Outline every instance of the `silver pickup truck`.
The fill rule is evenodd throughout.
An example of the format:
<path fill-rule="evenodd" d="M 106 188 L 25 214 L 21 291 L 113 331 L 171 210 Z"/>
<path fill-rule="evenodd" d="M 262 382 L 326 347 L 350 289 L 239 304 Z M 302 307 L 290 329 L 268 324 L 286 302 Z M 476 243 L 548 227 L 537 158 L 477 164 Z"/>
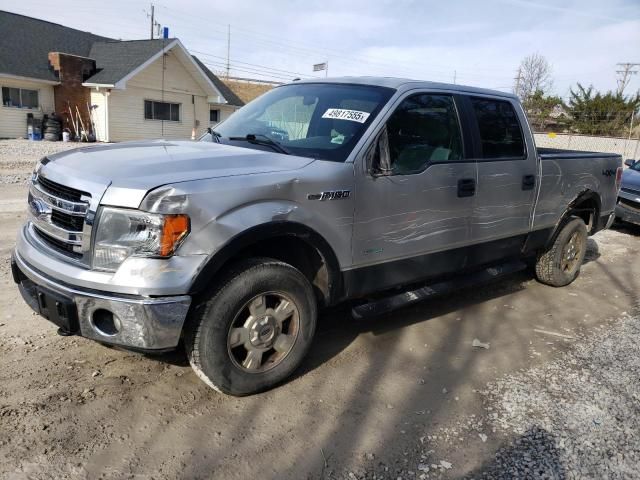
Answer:
<path fill-rule="evenodd" d="M 299 81 L 275 88 L 249 104 L 196 142 L 159 140 L 83 148 L 43 158 L 35 167 L 28 194 L 29 219 L 19 232 L 12 263 L 13 276 L 25 300 L 38 313 L 59 326 L 59 334 L 81 336 L 107 344 L 149 352 L 172 350 L 183 344 L 194 371 L 210 386 L 227 394 L 246 395 L 267 389 L 286 379 L 302 361 L 312 342 L 319 309 L 351 299 L 356 315 L 426 297 L 444 285 L 460 288 L 481 271 L 494 276 L 504 265 L 529 261 L 541 283 L 562 287 L 576 279 L 585 254 L 587 236 L 608 227 L 613 220 L 622 169 L 619 155 L 537 149 L 522 107 L 514 95 L 463 86 L 385 78 L 342 78 L 330 80 Z"/>

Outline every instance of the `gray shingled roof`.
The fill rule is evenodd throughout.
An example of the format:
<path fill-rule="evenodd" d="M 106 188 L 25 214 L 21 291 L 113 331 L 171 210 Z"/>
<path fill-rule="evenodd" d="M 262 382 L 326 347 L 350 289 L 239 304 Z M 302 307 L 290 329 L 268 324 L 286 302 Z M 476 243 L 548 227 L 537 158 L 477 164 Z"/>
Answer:
<path fill-rule="evenodd" d="M 192 56 L 196 62 L 222 95 L 226 100 L 229 105 L 242 107 L 246 104 L 223 82 L 204 65 L 196 56 Z"/>
<path fill-rule="evenodd" d="M 111 85 L 122 79 L 133 70 L 162 50 L 163 46 L 170 43 L 175 39 L 166 39 L 121 41 L 96 35 L 42 20 L 0 10 L 0 73 L 52 81 L 58 81 L 48 62 L 48 53 L 54 51 L 86 57 L 96 60 L 97 73 L 85 82 Z M 216 76 L 197 58 L 193 57 L 203 71 L 231 106 L 244 106 L 243 102 Z"/>
<path fill-rule="evenodd" d="M 57 81 L 56 76 L 50 68 L 48 61 L 48 52 L 56 51 L 81 56 L 88 56 L 92 46 L 96 42 L 104 42 L 112 39 L 99 36 L 53 23 L 0 10 L 0 30 L 2 39 L 0 43 L 0 73 L 46 80 Z"/>
<path fill-rule="evenodd" d="M 105 84 L 111 85 L 114 84 L 162 50 L 164 46 L 168 45 L 175 39 L 155 39 L 153 40 L 115 41 L 105 42 L 98 42 L 93 44 L 88 56 L 96 60 L 97 73 L 85 81 L 88 83 Z"/>

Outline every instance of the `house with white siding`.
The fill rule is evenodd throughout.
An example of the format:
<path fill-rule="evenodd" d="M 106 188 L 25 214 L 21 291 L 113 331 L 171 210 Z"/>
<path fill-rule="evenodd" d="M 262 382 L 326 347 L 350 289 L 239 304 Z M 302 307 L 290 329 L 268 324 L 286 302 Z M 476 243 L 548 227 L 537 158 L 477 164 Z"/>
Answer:
<path fill-rule="evenodd" d="M 201 62 L 190 54 L 178 39 L 165 39 L 122 41 L 106 38 L 37 19 L 0 11 L 0 29 L 3 33 L 3 40 L 0 44 L 0 85 L 2 92 L 2 105 L 0 109 L 0 138 L 26 137 L 27 133 L 27 114 L 39 119 L 54 112 L 62 119 L 64 128 L 73 129 L 74 118 L 79 114 L 86 129 L 91 129 L 97 140 L 113 142 L 149 138 L 185 139 L 199 137 L 209 126 L 224 120 L 244 103 Z"/>

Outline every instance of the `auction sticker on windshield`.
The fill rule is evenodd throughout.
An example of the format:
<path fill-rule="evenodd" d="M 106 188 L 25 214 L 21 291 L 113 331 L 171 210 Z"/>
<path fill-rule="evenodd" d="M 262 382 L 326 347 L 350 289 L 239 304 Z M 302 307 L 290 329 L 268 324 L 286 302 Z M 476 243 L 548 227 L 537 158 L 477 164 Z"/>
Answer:
<path fill-rule="evenodd" d="M 370 114 L 366 112 L 359 111 L 346 109 L 330 108 L 322 115 L 322 118 L 326 118 L 344 120 L 354 121 L 360 123 L 365 123 Z"/>

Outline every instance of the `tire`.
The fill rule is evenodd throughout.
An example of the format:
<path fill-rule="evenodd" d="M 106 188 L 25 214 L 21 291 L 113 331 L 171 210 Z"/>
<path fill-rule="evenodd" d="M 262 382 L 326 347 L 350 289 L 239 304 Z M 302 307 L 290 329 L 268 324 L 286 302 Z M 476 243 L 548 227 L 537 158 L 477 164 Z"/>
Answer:
<path fill-rule="evenodd" d="M 315 332 L 317 312 L 317 305 L 311 284 L 301 272 L 288 264 L 268 258 L 252 258 L 238 263 L 228 272 L 194 309 L 190 316 L 185 335 L 185 345 L 190 364 L 198 376 L 209 386 L 222 393 L 237 396 L 249 395 L 270 389 L 289 377 L 300 364 L 308 351 Z"/>
<path fill-rule="evenodd" d="M 44 140 L 49 141 L 57 141 L 59 140 L 59 136 L 58 134 L 46 133 L 44 135 Z"/>
<path fill-rule="evenodd" d="M 551 247 L 547 250 L 538 254 L 535 270 L 537 280 L 545 284 L 556 287 L 566 286 L 574 281 L 577 277 L 585 257 L 588 237 L 587 227 L 582 219 L 577 217 L 570 217 L 558 233 Z"/>

